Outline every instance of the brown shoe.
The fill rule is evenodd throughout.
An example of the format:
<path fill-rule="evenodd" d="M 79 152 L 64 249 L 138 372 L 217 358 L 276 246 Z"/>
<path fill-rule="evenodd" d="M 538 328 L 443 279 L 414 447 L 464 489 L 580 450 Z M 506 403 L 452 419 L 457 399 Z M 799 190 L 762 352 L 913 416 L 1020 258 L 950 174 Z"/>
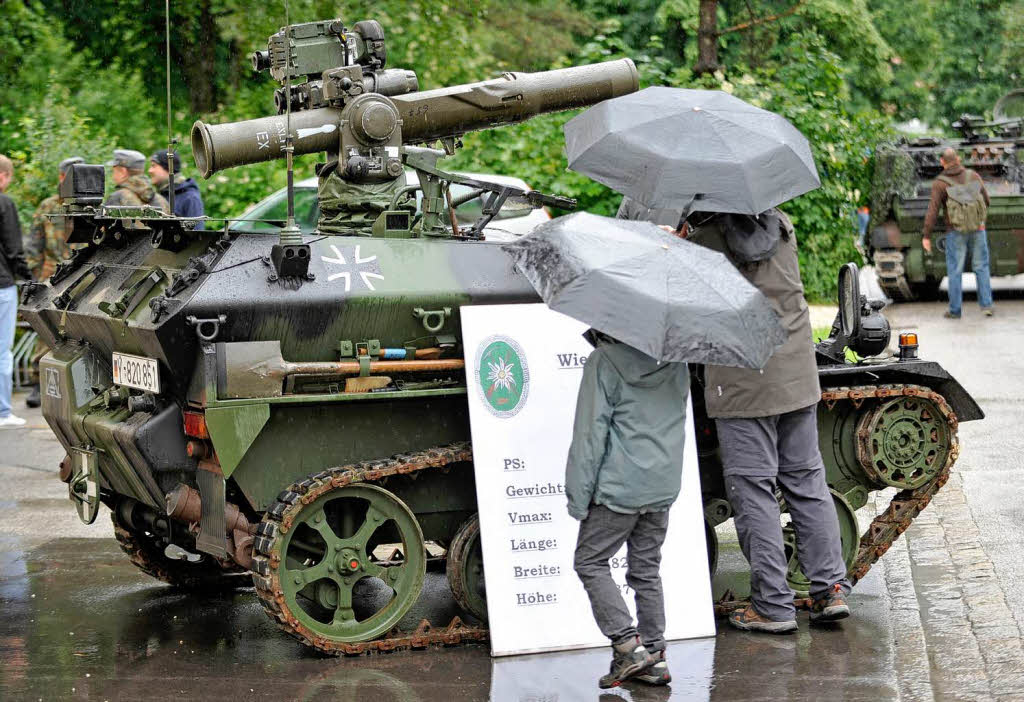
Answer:
<path fill-rule="evenodd" d="M 834 622 L 850 616 L 850 609 L 845 600 L 845 595 L 840 584 L 836 582 L 825 595 L 814 600 L 810 615 L 810 621 L 813 623 Z"/>
<path fill-rule="evenodd" d="M 778 634 L 790 633 L 797 630 L 797 623 L 795 619 L 782 621 L 775 621 L 763 617 L 755 611 L 752 605 L 748 605 L 745 609 L 732 611 L 728 618 L 729 624 L 738 629 L 746 631 L 754 631 Z"/>

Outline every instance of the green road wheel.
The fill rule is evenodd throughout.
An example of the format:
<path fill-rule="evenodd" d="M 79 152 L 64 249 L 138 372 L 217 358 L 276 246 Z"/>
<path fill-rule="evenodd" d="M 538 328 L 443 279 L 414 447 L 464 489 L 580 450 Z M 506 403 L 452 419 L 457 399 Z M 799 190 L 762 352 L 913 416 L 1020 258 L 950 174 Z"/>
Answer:
<path fill-rule="evenodd" d="M 705 518 L 704 522 L 707 554 L 708 558 L 709 576 L 713 578 L 717 570 L 719 551 L 717 533 L 715 527 Z"/>
<path fill-rule="evenodd" d="M 915 489 L 933 479 L 945 465 L 953 444 L 953 436 L 948 423 L 931 400 L 919 397 L 906 396 L 886 401 L 866 412 L 858 423 L 857 432 L 858 441 L 857 452 L 859 462 L 870 480 L 880 487 L 890 486 L 905 489 Z"/>
<path fill-rule="evenodd" d="M 451 590 L 455 599 L 462 609 L 483 622 L 487 621 L 486 593 L 485 588 L 482 551 L 480 535 L 479 516 L 475 514 L 459 528 L 448 549 L 447 564 L 447 574 Z"/>
<path fill-rule="evenodd" d="M 841 539 L 843 558 L 848 571 L 856 557 L 859 541 L 859 529 L 855 511 L 846 499 L 841 494 L 830 490 L 837 514 Z M 798 557 L 796 532 L 791 522 L 783 528 L 783 538 L 786 555 L 788 559 L 787 582 L 799 598 L 808 596 L 810 588 L 809 581 L 800 569 Z"/>
<path fill-rule="evenodd" d="M 413 513 L 396 495 L 376 485 L 353 484 L 330 490 L 299 510 L 290 528 L 281 537 L 278 577 L 285 607 L 290 615 L 316 635 L 335 642 L 358 642 L 377 638 L 394 627 L 418 599 L 423 583 L 426 561 L 422 531 Z M 373 553 L 378 544 L 401 544 L 393 557 L 386 561 L 375 560 Z"/>

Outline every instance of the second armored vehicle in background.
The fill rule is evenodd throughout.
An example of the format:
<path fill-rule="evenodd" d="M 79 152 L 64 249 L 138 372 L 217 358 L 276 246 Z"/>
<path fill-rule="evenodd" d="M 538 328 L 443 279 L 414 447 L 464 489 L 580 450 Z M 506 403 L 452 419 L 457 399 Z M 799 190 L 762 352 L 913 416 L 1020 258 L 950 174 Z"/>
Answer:
<path fill-rule="evenodd" d="M 1004 99 L 997 105 L 995 121 L 987 122 L 978 117 L 964 115 L 952 125 L 962 135 L 957 140 L 926 137 L 880 147 L 877 153 L 871 204 L 872 213 L 866 255 L 874 265 L 879 283 L 887 295 L 895 300 L 933 299 L 938 293 L 939 286 L 946 273 L 945 246 L 946 223 L 942 212 L 935 226 L 933 251 L 925 252 L 921 244 L 921 233 L 929 202 L 932 183 L 942 170 L 938 157 L 949 146 L 957 150 L 965 167 L 975 170 L 984 180 L 991 198 L 987 221 L 991 276 L 1013 275 L 1024 272 L 1024 159 L 1024 115 L 1014 114 L 1020 107 L 1018 102 Z M 1010 105 L 1009 113 L 999 106 Z"/>

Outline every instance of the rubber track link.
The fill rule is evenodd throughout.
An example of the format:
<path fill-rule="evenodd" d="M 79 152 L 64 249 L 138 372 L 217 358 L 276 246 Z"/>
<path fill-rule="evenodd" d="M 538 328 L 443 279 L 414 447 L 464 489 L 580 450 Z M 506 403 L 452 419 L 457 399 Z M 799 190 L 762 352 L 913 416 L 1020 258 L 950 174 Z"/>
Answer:
<path fill-rule="evenodd" d="M 909 302 L 915 300 L 917 296 L 912 289 L 905 273 L 905 263 L 906 255 L 901 251 L 883 250 L 876 253 L 874 263 L 876 270 L 876 278 L 883 293 L 895 302 Z M 879 268 L 886 263 L 882 258 L 888 258 L 890 263 L 894 263 L 896 272 L 887 276 L 879 274 Z"/>
<path fill-rule="evenodd" d="M 329 490 L 360 482 L 372 483 L 391 476 L 413 474 L 426 470 L 443 468 L 451 464 L 473 461 L 470 443 L 459 443 L 413 453 L 401 454 L 385 459 L 363 462 L 326 470 L 293 484 L 279 495 L 276 501 L 270 506 L 258 528 L 253 551 L 253 583 L 266 613 L 284 631 L 305 644 L 332 655 L 356 655 L 488 641 L 488 628 L 468 626 L 457 616 L 445 626 L 437 628 L 424 619 L 413 632 L 394 629 L 383 637 L 374 640 L 350 643 L 330 641 L 302 625 L 287 609 L 276 571 L 280 561 L 278 536 L 287 532 L 299 510 Z"/>
<path fill-rule="evenodd" d="M 959 456 L 960 448 L 957 435 L 958 418 L 941 395 L 925 387 L 914 385 L 883 385 L 877 386 L 835 388 L 822 391 L 822 401 L 830 408 L 839 402 L 851 402 L 857 409 L 866 399 L 890 399 L 896 397 L 919 397 L 931 400 L 949 425 L 951 445 L 945 464 L 932 480 L 912 490 L 902 490 L 893 497 L 885 511 L 875 517 L 861 537 L 856 558 L 848 571 L 848 578 L 853 586 L 865 576 L 874 563 L 882 556 L 928 504 L 941 487 L 947 482 L 953 465 Z M 724 598 L 715 603 L 716 614 L 723 616 L 736 609 L 746 607 L 749 601 Z M 812 602 L 811 597 L 793 600 L 797 609 L 810 609 Z"/>

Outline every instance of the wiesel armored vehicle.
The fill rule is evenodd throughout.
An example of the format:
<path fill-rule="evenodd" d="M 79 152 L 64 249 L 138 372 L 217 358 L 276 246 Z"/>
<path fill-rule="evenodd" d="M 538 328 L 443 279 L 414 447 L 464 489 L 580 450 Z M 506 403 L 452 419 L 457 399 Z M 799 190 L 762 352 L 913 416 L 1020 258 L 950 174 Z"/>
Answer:
<path fill-rule="evenodd" d="M 983 179 L 991 199 L 986 222 L 990 254 L 990 271 L 992 276 L 1013 275 L 1024 272 L 1024 135 L 1024 93 L 1014 90 L 996 104 L 994 121 L 965 114 L 951 125 L 961 135 L 955 139 L 923 137 L 878 147 L 871 197 L 871 217 L 866 256 L 873 265 L 882 290 L 893 300 L 934 299 L 946 274 L 945 241 L 947 229 L 944 213 L 940 211 L 933 234 L 934 245 L 930 254 L 921 246 L 921 233 L 929 203 L 932 183 L 943 171 L 938 158 L 947 147 L 956 148 L 965 167 L 975 170 Z M 967 270 L 972 265 L 968 253 Z"/>
<path fill-rule="evenodd" d="M 286 226 L 279 235 L 194 229 L 194 222 L 142 209 L 103 207 L 103 168 L 76 164 L 61 186 L 75 242 L 87 243 L 46 282 L 25 286 L 23 314 L 52 349 L 41 362 L 43 415 L 69 454 L 59 472 L 82 519 L 92 523 L 102 502 L 110 509 L 116 538 L 136 567 L 179 588 L 230 587 L 250 580 L 267 613 L 282 629 L 322 652 L 351 653 L 481 640 L 488 635 L 459 312 L 461 305 L 537 302 L 539 298 L 496 243 L 482 240 L 487 221 L 507 201 L 572 208 L 572 201 L 447 173 L 436 164 L 464 133 L 589 104 L 637 90 L 637 73 L 631 61 L 623 60 L 420 92 L 411 72 L 385 68 L 384 31 L 372 20 L 347 29 L 339 19 L 285 27 L 253 61 L 283 83 L 277 105 L 294 113 L 217 126 L 195 123 L 191 142 L 198 167 L 206 176 L 222 168 L 299 153 L 326 151 L 329 166 L 354 185 L 381 182 L 415 168 L 422 193 L 420 214 L 401 206 L 408 189 L 396 188 L 393 202 L 361 236 L 304 235 Z M 869 567 L 944 481 L 957 454 L 957 421 L 981 417 L 976 404 L 940 366 L 916 359 L 909 343 L 901 360 L 856 365 L 845 360 L 844 346 L 866 355 L 881 353 L 890 335 L 884 318 L 855 291 L 856 276 L 846 271 L 842 314 L 831 340 L 818 348 L 822 385 L 821 438 L 851 568 L 860 573 Z M 447 575 L 457 603 L 480 624 L 424 622 L 413 631 L 396 628 L 419 596 L 431 546 L 445 549 Z M 711 560 L 716 553 L 713 527 L 730 517 L 717 461 L 713 425 L 697 410 Z M 903 490 L 858 544 L 856 517 L 869 492 L 890 486 Z M 452 183 L 468 186 L 485 201 L 479 222 L 459 228 L 453 215 Z M 801 577 L 794 558 L 791 579 L 799 587 Z"/>

